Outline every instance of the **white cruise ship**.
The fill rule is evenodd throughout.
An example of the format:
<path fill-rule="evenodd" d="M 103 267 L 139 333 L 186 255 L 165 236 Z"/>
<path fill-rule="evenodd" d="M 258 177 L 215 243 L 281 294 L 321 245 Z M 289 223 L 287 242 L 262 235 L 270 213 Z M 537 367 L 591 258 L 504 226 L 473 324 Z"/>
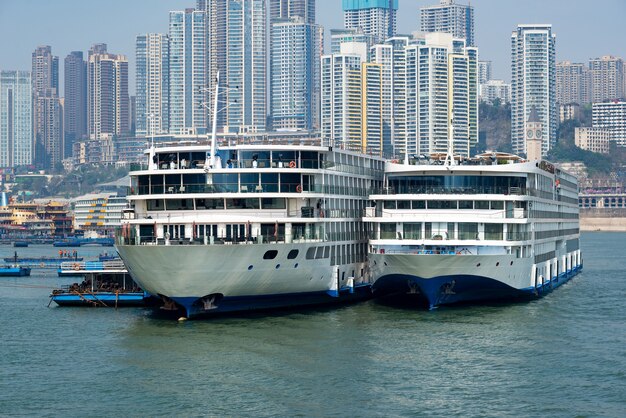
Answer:
<path fill-rule="evenodd" d="M 578 190 L 576 178 L 544 161 L 525 161 L 514 155 L 498 153 L 488 153 L 472 159 L 440 161 L 436 156 L 434 160 L 386 164 L 384 187 L 370 195 L 372 202 L 366 213 L 365 221 L 371 224 L 374 236 L 370 243 L 370 267 L 375 280 L 373 288 L 375 295 L 409 295 L 429 307 L 462 302 L 541 295 L 568 280 L 582 268 L 582 258 L 579 245 Z"/>
<path fill-rule="evenodd" d="M 116 238 L 116 247 L 133 278 L 144 290 L 164 301 L 166 309 L 179 309 L 187 317 L 213 313 L 344 301 L 370 296 L 372 283 L 367 262 L 368 230 L 361 217 L 368 204 L 368 193 L 373 188 L 382 186 L 384 163 L 382 159 L 320 145 L 311 140 L 288 144 L 265 143 L 223 146 L 214 154 L 215 144 L 192 144 L 152 147 L 146 152 L 148 164 L 131 173 L 131 192 L 128 197 L 132 205 Z"/>

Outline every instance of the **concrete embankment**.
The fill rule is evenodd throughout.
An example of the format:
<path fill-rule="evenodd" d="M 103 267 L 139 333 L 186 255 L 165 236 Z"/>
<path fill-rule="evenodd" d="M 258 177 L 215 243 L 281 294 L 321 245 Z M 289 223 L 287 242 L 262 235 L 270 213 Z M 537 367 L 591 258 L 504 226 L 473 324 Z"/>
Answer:
<path fill-rule="evenodd" d="M 604 208 L 602 209 L 584 209 L 580 211 L 580 231 L 603 231 L 626 232 L 626 209 L 612 209 Z"/>

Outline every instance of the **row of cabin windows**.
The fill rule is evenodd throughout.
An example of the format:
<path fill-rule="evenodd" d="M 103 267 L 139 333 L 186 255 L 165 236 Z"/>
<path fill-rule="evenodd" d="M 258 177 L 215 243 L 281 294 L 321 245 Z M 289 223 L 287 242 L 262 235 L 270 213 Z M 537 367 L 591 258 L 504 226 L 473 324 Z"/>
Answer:
<path fill-rule="evenodd" d="M 201 199 L 151 199 L 147 200 L 147 211 L 178 210 L 213 210 L 236 209 L 286 209 L 286 199 L 282 198 L 268 198 L 222 199 L 203 198 Z"/>
<path fill-rule="evenodd" d="M 504 210 L 504 201 L 480 201 L 462 200 L 458 201 L 452 200 L 411 200 L 383 200 L 383 207 L 385 209 L 439 209 L 450 209 L 454 210 L 459 209 Z"/>

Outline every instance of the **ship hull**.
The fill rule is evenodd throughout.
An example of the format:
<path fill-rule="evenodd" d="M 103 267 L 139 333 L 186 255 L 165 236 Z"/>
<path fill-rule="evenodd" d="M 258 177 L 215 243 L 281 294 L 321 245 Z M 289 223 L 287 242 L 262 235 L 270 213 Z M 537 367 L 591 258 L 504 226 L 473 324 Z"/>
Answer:
<path fill-rule="evenodd" d="M 133 278 L 146 292 L 165 301 L 166 308 L 181 310 L 188 317 L 228 312 L 301 306 L 357 300 L 371 297 L 371 286 L 364 274 L 367 270 L 366 262 L 342 266 L 330 266 L 330 259 L 307 259 L 306 254 L 310 244 L 297 244 L 181 245 L 177 246 L 121 245 L 117 247 L 119 253 Z M 350 279 L 354 271 L 355 281 Z"/>
<path fill-rule="evenodd" d="M 373 274 L 376 279 L 373 285 L 374 296 L 410 299 L 431 309 L 444 305 L 476 302 L 534 298 L 545 294 L 564 283 L 582 270 L 582 265 L 575 266 L 570 270 L 546 279 L 532 280 L 531 275 L 533 266 L 530 259 L 518 259 L 508 255 L 469 256 L 461 255 L 419 255 L 403 254 L 399 255 L 377 254 L 370 254 Z"/>

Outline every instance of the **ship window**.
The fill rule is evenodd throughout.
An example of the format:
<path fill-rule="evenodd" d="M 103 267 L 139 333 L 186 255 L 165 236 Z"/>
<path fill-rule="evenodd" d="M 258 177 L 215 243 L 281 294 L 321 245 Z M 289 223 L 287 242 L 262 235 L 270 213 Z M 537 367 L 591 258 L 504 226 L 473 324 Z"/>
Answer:
<path fill-rule="evenodd" d="M 503 238 L 503 225 L 501 224 L 485 224 L 485 239 L 488 240 L 502 240 Z"/>
<path fill-rule="evenodd" d="M 226 199 L 226 205 L 227 209 L 259 209 L 259 199 Z"/>
<path fill-rule="evenodd" d="M 473 201 L 461 200 L 463 201 L 459 201 L 459 209 L 473 209 Z"/>
<path fill-rule="evenodd" d="M 489 209 L 489 202 L 487 201 L 476 201 L 475 204 L 475 209 Z"/>
<path fill-rule="evenodd" d="M 298 268 L 299 264 L 297 262 L 294 266 L 294 268 Z"/>
<path fill-rule="evenodd" d="M 412 209 L 425 209 L 426 207 L 426 202 L 423 200 L 419 200 L 417 201 L 412 201 Z"/>
<path fill-rule="evenodd" d="M 276 250 L 269 250 L 263 255 L 263 259 L 268 260 L 270 260 L 276 258 L 278 251 Z"/>
<path fill-rule="evenodd" d="M 380 238 L 378 239 L 396 239 L 396 223 L 381 223 L 380 226 Z"/>
<path fill-rule="evenodd" d="M 324 247 L 317 247 L 316 255 L 315 258 L 318 259 L 322 259 L 324 256 Z"/>
<path fill-rule="evenodd" d="M 331 247 L 327 246 L 325 247 L 324 248 L 324 259 L 329 258 L 330 254 L 330 248 Z"/>
<path fill-rule="evenodd" d="M 276 267 L 276 269 L 279 269 L 280 268 L 280 264 L 277 264 Z"/>
<path fill-rule="evenodd" d="M 249 271 L 253 269 L 253 265 L 249 265 L 251 266 L 248 266 L 248 269 Z"/>
<path fill-rule="evenodd" d="M 294 259 L 298 256 L 299 252 L 300 251 L 296 249 L 292 249 L 288 254 L 287 258 L 290 259 Z"/>
<path fill-rule="evenodd" d="M 150 211 L 165 210 L 163 200 L 157 199 L 159 200 L 153 200 L 151 199 L 147 201 L 147 210 Z"/>
<path fill-rule="evenodd" d="M 491 209 L 499 210 L 503 210 L 504 208 L 504 202 L 502 201 L 491 201 Z"/>
<path fill-rule="evenodd" d="M 384 210 L 385 209 L 396 209 L 396 201 L 390 200 L 385 200 L 383 203 Z"/>
<path fill-rule="evenodd" d="M 306 257 L 307 260 L 315 259 L 315 257 L 316 247 L 312 247 L 307 250 Z"/>
<path fill-rule="evenodd" d="M 166 200 L 166 204 L 167 210 L 193 210 L 193 199 L 168 199 L 170 200 Z"/>
<path fill-rule="evenodd" d="M 196 209 L 224 209 L 224 200 L 222 199 L 196 199 Z"/>
<path fill-rule="evenodd" d="M 432 200 L 434 201 L 428 201 L 428 208 L 431 209 L 457 209 L 457 202 L 455 201 L 436 201 Z"/>
<path fill-rule="evenodd" d="M 406 221 L 403 225 L 403 231 L 404 239 L 421 239 L 421 223 L 406 223 Z"/>
<path fill-rule="evenodd" d="M 458 223 L 458 240 L 472 240 L 477 239 L 478 235 L 478 223 Z"/>
<path fill-rule="evenodd" d="M 285 209 L 286 207 L 286 202 L 284 198 L 265 198 L 261 199 L 261 208 L 264 209 Z"/>
<path fill-rule="evenodd" d="M 293 193 L 297 192 L 298 186 L 301 185 L 301 177 L 299 173 L 281 173 L 280 176 L 280 191 L 287 193 Z"/>
<path fill-rule="evenodd" d="M 397 208 L 400 209 L 411 209 L 411 203 L 410 201 L 400 200 L 398 201 L 397 202 Z"/>

